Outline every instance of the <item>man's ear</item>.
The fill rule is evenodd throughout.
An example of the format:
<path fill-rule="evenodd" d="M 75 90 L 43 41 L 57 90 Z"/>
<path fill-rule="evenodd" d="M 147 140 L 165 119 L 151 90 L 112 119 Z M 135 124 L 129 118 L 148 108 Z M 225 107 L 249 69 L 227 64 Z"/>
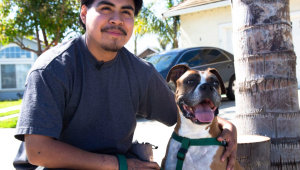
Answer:
<path fill-rule="evenodd" d="M 187 66 L 182 64 L 178 64 L 178 65 L 173 66 L 170 70 L 167 76 L 167 80 L 166 78 L 167 83 L 171 81 L 172 82 L 175 84 L 176 87 L 176 81 L 188 70 L 189 70 L 191 69 Z"/>
<path fill-rule="evenodd" d="M 217 70 L 213 68 L 207 68 L 206 71 L 208 71 L 215 75 L 218 79 L 220 83 L 221 90 L 222 94 L 226 94 L 226 89 L 224 85 L 223 81 Z"/>
<path fill-rule="evenodd" d="M 83 24 L 86 24 L 86 17 L 87 11 L 88 9 L 86 5 L 83 5 L 81 6 L 80 17 Z"/>

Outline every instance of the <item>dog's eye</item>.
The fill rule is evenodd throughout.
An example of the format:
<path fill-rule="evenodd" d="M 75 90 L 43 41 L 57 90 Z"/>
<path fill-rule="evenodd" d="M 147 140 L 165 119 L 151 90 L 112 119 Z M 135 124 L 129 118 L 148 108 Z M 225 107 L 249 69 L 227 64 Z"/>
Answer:
<path fill-rule="evenodd" d="M 188 84 L 192 84 L 196 81 L 192 80 L 188 80 L 187 82 Z"/>
<path fill-rule="evenodd" d="M 212 84 L 214 84 L 214 86 L 220 85 L 218 84 L 220 83 L 216 81 Z"/>

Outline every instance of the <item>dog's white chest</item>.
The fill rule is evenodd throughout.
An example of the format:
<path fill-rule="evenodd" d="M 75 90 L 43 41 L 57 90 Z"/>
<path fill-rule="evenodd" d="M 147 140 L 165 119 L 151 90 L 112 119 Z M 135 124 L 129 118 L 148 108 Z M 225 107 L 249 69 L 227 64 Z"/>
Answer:
<path fill-rule="evenodd" d="M 219 147 L 220 146 L 190 146 L 187 153 L 186 154 L 182 169 L 185 170 L 208 170 L 212 169 L 210 167 L 213 161 L 213 157 L 214 157 Z M 165 164 L 165 170 L 176 170 L 177 160 L 177 155 L 178 151 L 181 147 L 181 143 L 173 139 L 171 139 L 168 150 L 167 158 Z"/>

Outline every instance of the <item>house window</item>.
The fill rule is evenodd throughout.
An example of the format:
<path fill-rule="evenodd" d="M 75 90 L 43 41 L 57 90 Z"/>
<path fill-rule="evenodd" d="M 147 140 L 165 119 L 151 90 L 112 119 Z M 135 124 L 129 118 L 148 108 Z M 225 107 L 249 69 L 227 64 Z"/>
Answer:
<path fill-rule="evenodd" d="M 4 89 L 10 89 L 14 88 L 21 89 L 25 87 L 25 83 L 27 74 L 30 69 L 31 65 L 32 64 L 4 64 L 6 65 L 1 65 L 1 84 L 2 84 L 1 88 Z"/>
<path fill-rule="evenodd" d="M 6 48 L 0 51 L 0 58 L 10 58 L 8 59 L 13 58 L 31 58 L 31 52 L 29 51 L 23 50 L 22 51 L 20 47 L 9 47 L 7 48 Z"/>

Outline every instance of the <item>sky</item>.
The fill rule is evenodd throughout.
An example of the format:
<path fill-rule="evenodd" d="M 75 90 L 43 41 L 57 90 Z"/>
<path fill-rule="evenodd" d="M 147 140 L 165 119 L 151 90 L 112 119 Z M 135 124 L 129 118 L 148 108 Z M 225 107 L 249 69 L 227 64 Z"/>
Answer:
<path fill-rule="evenodd" d="M 158 40 L 157 41 L 158 36 L 153 34 L 147 34 L 137 40 L 137 54 L 139 54 L 148 47 L 154 47 L 159 48 L 160 46 Z M 156 16 L 161 18 L 162 16 L 161 14 L 167 10 L 165 3 L 165 1 L 161 0 L 144 0 L 144 6 L 148 6 L 146 5 L 152 2 L 155 2 L 154 5 L 153 9 L 155 9 L 154 14 L 155 12 Z M 127 44 L 125 46 L 130 52 L 134 53 L 134 42 L 133 38 L 135 37 L 131 37 L 131 38 Z M 171 49 L 171 45 L 170 45 L 165 49 Z"/>

